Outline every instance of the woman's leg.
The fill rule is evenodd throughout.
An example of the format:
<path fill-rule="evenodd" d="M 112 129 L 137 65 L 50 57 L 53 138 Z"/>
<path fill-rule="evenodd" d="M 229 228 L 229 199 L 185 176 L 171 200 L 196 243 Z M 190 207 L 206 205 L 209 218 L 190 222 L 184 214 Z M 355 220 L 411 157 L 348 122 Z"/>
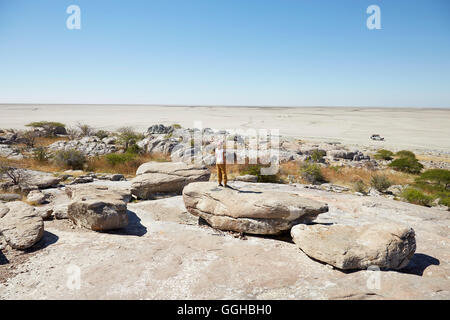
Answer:
<path fill-rule="evenodd" d="M 220 165 L 221 164 L 216 164 L 217 176 L 218 180 L 218 184 L 221 184 L 222 182 L 222 171 Z"/>
<path fill-rule="evenodd" d="M 222 164 L 222 170 L 223 170 L 222 174 L 224 182 L 225 187 L 227 184 L 227 175 L 226 168 L 226 164 Z"/>

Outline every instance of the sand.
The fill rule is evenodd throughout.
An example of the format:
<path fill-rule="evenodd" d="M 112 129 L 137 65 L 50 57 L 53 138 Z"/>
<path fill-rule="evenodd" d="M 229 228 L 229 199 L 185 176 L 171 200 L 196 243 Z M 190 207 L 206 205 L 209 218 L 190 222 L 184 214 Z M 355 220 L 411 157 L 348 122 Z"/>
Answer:
<path fill-rule="evenodd" d="M 268 107 L 232 107 L 214 106 L 210 107 L 176 106 L 116 105 L 16 105 L 0 104 L 0 128 L 23 128 L 29 122 L 42 120 L 62 122 L 73 127 L 77 122 L 86 123 L 98 129 L 112 130 L 124 126 L 130 126 L 140 131 L 144 131 L 152 124 L 161 123 L 167 125 L 177 123 L 185 127 L 194 127 L 195 121 L 201 121 L 203 127 L 218 129 L 279 129 L 281 135 L 290 136 L 312 141 L 329 141 L 340 142 L 347 145 L 387 148 L 394 150 L 408 149 L 424 153 L 435 153 L 450 154 L 450 109 L 376 108 L 357 108 L 311 107 L 286 108 Z M 379 134 L 386 138 L 384 142 L 370 141 L 371 134 Z"/>

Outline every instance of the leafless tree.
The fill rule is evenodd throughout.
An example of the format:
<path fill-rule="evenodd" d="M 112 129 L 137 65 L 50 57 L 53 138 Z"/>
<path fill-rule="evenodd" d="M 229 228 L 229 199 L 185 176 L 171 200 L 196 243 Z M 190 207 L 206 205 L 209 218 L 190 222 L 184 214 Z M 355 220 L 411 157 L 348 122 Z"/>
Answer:
<path fill-rule="evenodd" d="M 81 133 L 81 136 L 86 137 L 86 136 L 90 136 L 94 135 L 95 131 L 92 127 L 86 124 L 78 123 L 77 122 L 77 126 Z"/>
<path fill-rule="evenodd" d="M 22 186 L 26 184 L 28 182 L 29 176 L 27 172 L 24 169 L 10 165 L 4 162 L 0 162 L 0 175 L 6 177 L 13 185 Z"/>
<path fill-rule="evenodd" d="M 19 136 L 23 142 L 27 147 L 34 148 L 36 143 L 36 138 L 37 140 L 38 134 L 33 130 L 28 130 L 26 131 L 20 132 Z"/>

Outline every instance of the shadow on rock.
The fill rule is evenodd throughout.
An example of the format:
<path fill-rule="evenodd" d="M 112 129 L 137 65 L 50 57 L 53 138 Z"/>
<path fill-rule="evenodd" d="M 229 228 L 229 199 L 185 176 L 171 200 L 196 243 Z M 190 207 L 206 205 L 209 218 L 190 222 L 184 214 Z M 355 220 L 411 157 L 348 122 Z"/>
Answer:
<path fill-rule="evenodd" d="M 9 262 L 8 258 L 4 255 L 2 251 L 0 249 L 0 265 L 4 265 L 9 263 Z"/>
<path fill-rule="evenodd" d="M 57 242 L 59 238 L 58 236 L 50 232 L 44 230 L 44 234 L 41 240 L 31 247 L 25 250 L 26 253 L 31 253 L 45 248 Z"/>
<path fill-rule="evenodd" d="M 115 230 L 103 231 L 103 233 L 114 234 L 119 235 L 140 236 L 144 236 L 147 232 L 147 228 L 143 225 L 140 223 L 141 219 L 133 212 L 129 210 L 127 210 L 128 218 L 128 224 L 126 228 Z"/>
<path fill-rule="evenodd" d="M 413 274 L 421 276 L 423 275 L 425 269 L 431 265 L 440 265 L 440 261 L 437 259 L 431 256 L 425 254 L 417 253 L 412 257 L 412 258 L 407 266 L 399 271 L 400 272 L 409 274 Z"/>

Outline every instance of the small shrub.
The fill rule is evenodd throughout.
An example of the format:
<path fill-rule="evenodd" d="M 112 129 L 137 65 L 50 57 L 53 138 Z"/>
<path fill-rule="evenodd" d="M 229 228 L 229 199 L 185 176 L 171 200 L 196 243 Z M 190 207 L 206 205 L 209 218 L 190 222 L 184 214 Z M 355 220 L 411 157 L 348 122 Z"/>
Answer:
<path fill-rule="evenodd" d="M 34 148 L 36 144 L 36 141 L 38 137 L 38 134 L 33 130 L 28 130 L 20 133 L 20 138 L 25 145 L 30 148 Z"/>
<path fill-rule="evenodd" d="M 407 188 L 402 192 L 402 196 L 407 202 L 415 204 L 425 206 L 430 206 L 432 201 L 433 201 L 433 198 L 414 188 Z"/>
<path fill-rule="evenodd" d="M 280 178 L 276 175 L 262 175 L 261 172 L 261 168 L 263 168 L 263 166 L 258 164 L 254 164 L 252 165 L 248 165 L 243 169 L 239 170 L 240 175 L 252 175 L 257 176 L 257 180 L 258 182 L 267 183 L 278 183 Z"/>
<path fill-rule="evenodd" d="M 401 158 L 393 160 L 389 165 L 389 167 L 390 167 L 397 171 L 409 173 L 414 174 L 419 174 L 423 168 L 423 166 L 416 158 L 408 157 L 404 157 L 406 158 Z"/>
<path fill-rule="evenodd" d="M 47 162 L 50 157 L 48 153 L 46 148 L 42 147 L 37 147 L 39 148 L 34 149 L 33 154 L 33 158 L 39 162 Z"/>
<path fill-rule="evenodd" d="M 301 174 L 302 178 L 308 182 L 308 183 L 315 184 L 326 182 L 326 180 L 323 175 L 320 166 L 316 164 L 307 164 L 301 168 Z"/>
<path fill-rule="evenodd" d="M 449 209 L 450 211 L 450 196 L 442 198 L 439 200 L 439 204 L 447 206 Z"/>
<path fill-rule="evenodd" d="M 179 124 L 174 124 L 171 126 L 175 129 L 180 129 L 183 127 Z"/>
<path fill-rule="evenodd" d="M 371 180 L 371 186 L 375 188 L 376 190 L 380 192 L 384 192 L 387 189 L 392 185 L 391 181 L 384 175 L 374 175 Z"/>
<path fill-rule="evenodd" d="M 353 188 L 355 192 L 360 192 L 358 193 L 366 194 L 367 192 L 367 186 L 362 180 L 358 180 L 353 184 Z"/>
<path fill-rule="evenodd" d="M 398 151 L 395 155 L 396 157 L 403 158 L 409 158 L 416 159 L 416 157 L 414 153 L 410 151 L 406 150 L 400 150 L 402 151 Z"/>
<path fill-rule="evenodd" d="M 316 149 L 312 151 L 311 156 L 311 160 L 314 162 L 321 162 L 323 161 L 323 157 L 326 156 L 326 152 L 323 150 Z"/>
<path fill-rule="evenodd" d="M 126 151 L 126 153 L 132 154 L 136 155 L 141 153 L 142 150 L 141 149 L 137 144 L 134 143 L 130 145 L 129 146 Z"/>
<path fill-rule="evenodd" d="M 374 156 L 375 159 L 382 160 L 392 160 L 394 155 L 394 153 L 388 150 L 382 149 L 381 149 L 377 151 L 377 152 Z"/>
<path fill-rule="evenodd" d="M 83 169 L 83 168 L 87 161 L 85 155 L 79 151 L 74 149 L 70 149 L 72 150 L 61 150 L 56 152 L 53 158 L 55 164 L 61 167 L 65 168 L 69 168 L 74 170 L 78 170 Z"/>
<path fill-rule="evenodd" d="M 94 129 L 90 126 L 86 124 L 78 123 L 77 126 L 80 132 L 80 135 L 83 137 L 91 136 L 94 135 Z"/>
<path fill-rule="evenodd" d="M 132 127 L 123 127 L 118 129 L 119 135 L 119 141 L 124 147 L 126 151 L 130 145 L 134 144 L 139 140 L 143 139 L 143 135 L 135 132 Z"/>
<path fill-rule="evenodd" d="M 40 121 L 38 122 L 33 122 L 26 125 L 26 126 L 36 128 L 43 128 L 48 136 L 55 136 L 58 134 L 66 134 L 65 124 L 58 122 Z"/>
<path fill-rule="evenodd" d="M 105 157 L 106 160 L 109 165 L 114 166 L 121 164 L 123 164 L 131 161 L 135 159 L 136 155 L 131 153 L 126 152 L 121 154 L 115 153 L 107 154 Z"/>
<path fill-rule="evenodd" d="M 99 138 L 99 139 L 103 139 L 109 136 L 109 133 L 107 131 L 103 130 L 99 130 L 95 132 L 95 136 Z"/>
<path fill-rule="evenodd" d="M 440 169 L 429 169 L 422 173 L 419 178 L 415 179 L 419 183 L 423 183 L 423 182 L 431 184 L 444 189 L 448 189 L 450 186 L 450 170 Z"/>
<path fill-rule="evenodd" d="M 80 133 L 78 129 L 73 127 L 68 127 L 67 129 L 66 127 L 66 132 L 69 139 L 69 140 L 73 140 L 79 137 Z"/>

